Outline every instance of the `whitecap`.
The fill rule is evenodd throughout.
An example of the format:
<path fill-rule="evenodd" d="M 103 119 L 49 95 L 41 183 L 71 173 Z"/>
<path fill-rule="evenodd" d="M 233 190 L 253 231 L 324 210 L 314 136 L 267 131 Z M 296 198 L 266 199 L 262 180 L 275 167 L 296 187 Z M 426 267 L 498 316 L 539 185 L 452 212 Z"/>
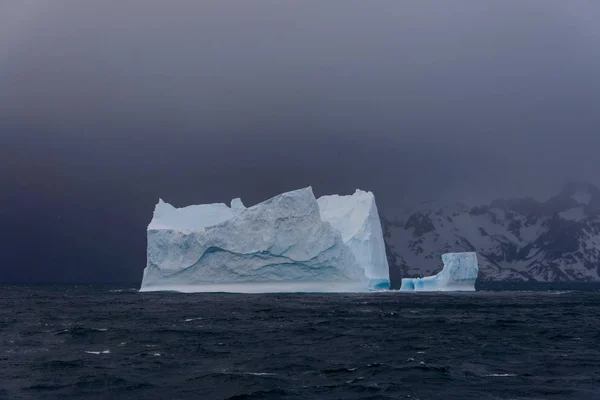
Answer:
<path fill-rule="evenodd" d="M 490 377 L 513 377 L 517 375 L 515 374 L 488 374 L 483 376 Z"/>
<path fill-rule="evenodd" d="M 364 377 L 360 376 L 356 378 L 351 380 L 346 381 L 346 384 L 350 384 L 364 379 Z"/>
<path fill-rule="evenodd" d="M 106 350 L 102 351 L 85 351 L 85 353 L 90 354 L 100 355 L 101 354 L 110 354 L 110 350 Z"/>
<path fill-rule="evenodd" d="M 261 372 L 247 372 L 244 374 L 248 375 L 259 376 L 272 376 L 276 375 L 275 373 Z"/>

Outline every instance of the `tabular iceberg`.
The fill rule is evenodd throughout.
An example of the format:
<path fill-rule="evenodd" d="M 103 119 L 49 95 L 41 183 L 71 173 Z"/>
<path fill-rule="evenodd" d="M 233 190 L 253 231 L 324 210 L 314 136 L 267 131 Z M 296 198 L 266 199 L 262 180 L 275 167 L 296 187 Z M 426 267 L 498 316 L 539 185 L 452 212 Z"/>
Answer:
<path fill-rule="evenodd" d="M 170 290 L 188 292 L 211 292 L 218 291 L 241 292 L 304 292 L 367 291 L 373 278 L 388 280 L 388 274 L 383 272 L 379 242 L 383 243 L 380 224 L 376 226 L 370 213 L 377 212 L 372 194 L 360 191 L 351 196 L 340 197 L 345 205 L 346 212 L 358 226 L 356 230 L 338 229 L 342 224 L 339 216 L 334 216 L 332 201 L 317 202 L 310 187 L 282 194 L 247 209 L 239 199 L 233 199 L 230 207 L 224 204 L 212 204 L 175 208 L 161 200 L 157 205 L 147 231 L 148 239 L 147 262 L 140 291 Z M 352 212 L 350 198 L 355 198 L 358 210 Z M 367 244 L 369 238 L 375 241 L 374 245 Z M 368 258 L 367 251 L 372 251 L 373 257 Z"/>
<path fill-rule="evenodd" d="M 478 267 L 476 253 L 472 252 L 464 252 L 462 253 L 448 253 L 442 255 L 442 260 L 444 265 L 442 271 L 433 276 L 421 278 L 403 278 L 400 291 L 475 291 L 475 284 L 478 274 Z"/>

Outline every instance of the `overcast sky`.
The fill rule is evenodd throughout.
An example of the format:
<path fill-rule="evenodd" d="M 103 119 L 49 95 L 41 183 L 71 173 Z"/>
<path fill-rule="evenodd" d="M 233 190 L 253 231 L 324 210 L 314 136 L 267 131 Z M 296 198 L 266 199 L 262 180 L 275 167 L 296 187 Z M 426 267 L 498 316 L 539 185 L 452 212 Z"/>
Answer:
<path fill-rule="evenodd" d="M 417 201 L 444 198 L 475 202 L 498 196 L 531 195 L 543 198 L 568 179 L 586 179 L 600 184 L 600 23 L 600 1 L 590 0 L 327 1 L 304 1 L 4 0 L 0 2 L 0 162 L 2 245 L 9 264 L 0 265 L 0 280 L 139 280 L 144 266 L 145 228 L 158 196 L 179 206 L 205 202 L 221 202 L 239 196 L 249 205 L 286 190 L 312 185 L 316 194 L 352 192 L 356 187 L 373 190 L 384 213 Z"/>

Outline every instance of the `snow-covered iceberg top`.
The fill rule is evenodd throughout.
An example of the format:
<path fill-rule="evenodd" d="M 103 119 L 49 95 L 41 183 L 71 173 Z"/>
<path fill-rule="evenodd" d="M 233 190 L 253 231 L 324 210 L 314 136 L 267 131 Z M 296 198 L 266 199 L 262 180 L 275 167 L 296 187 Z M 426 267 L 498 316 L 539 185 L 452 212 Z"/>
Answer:
<path fill-rule="evenodd" d="M 310 187 L 279 195 L 249 208 L 245 207 L 240 199 L 233 199 L 230 207 L 221 203 L 176 208 L 160 200 L 155 209 L 153 218 L 148 227 L 147 265 L 144 271 L 141 291 L 171 290 L 188 292 L 211 291 L 252 292 L 291 292 L 364 291 L 374 287 L 389 287 L 389 277 L 381 228 L 373 194 L 369 192 L 358 191 L 352 196 L 326 196 L 317 201 Z"/>
<path fill-rule="evenodd" d="M 400 291 L 475 291 L 475 284 L 478 274 L 478 266 L 476 252 L 464 252 L 462 253 L 448 253 L 442 255 L 442 260 L 444 265 L 442 271 L 433 276 L 421 278 L 403 278 Z"/>
<path fill-rule="evenodd" d="M 153 230 L 168 229 L 186 231 L 200 230 L 227 221 L 235 216 L 234 208 L 229 208 L 226 204 L 220 203 L 200 205 L 196 205 L 180 208 L 176 208 L 160 199 L 155 208 L 153 218 L 148 226 L 148 230 Z"/>

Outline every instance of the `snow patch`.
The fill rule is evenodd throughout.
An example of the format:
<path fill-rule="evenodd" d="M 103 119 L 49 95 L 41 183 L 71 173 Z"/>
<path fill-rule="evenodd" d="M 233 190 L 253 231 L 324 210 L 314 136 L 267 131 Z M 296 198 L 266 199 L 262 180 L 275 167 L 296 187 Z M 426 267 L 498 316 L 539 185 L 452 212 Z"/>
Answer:
<path fill-rule="evenodd" d="M 565 220 L 579 221 L 580 220 L 585 219 L 586 215 L 584 210 L 583 207 L 575 207 L 559 213 L 559 217 Z"/>
<path fill-rule="evenodd" d="M 592 197 L 592 196 L 589 192 L 585 192 L 579 191 L 574 193 L 571 197 L 574 200 L 580 204 L 582 204 L 589 205 L 591 201 Z"/>

